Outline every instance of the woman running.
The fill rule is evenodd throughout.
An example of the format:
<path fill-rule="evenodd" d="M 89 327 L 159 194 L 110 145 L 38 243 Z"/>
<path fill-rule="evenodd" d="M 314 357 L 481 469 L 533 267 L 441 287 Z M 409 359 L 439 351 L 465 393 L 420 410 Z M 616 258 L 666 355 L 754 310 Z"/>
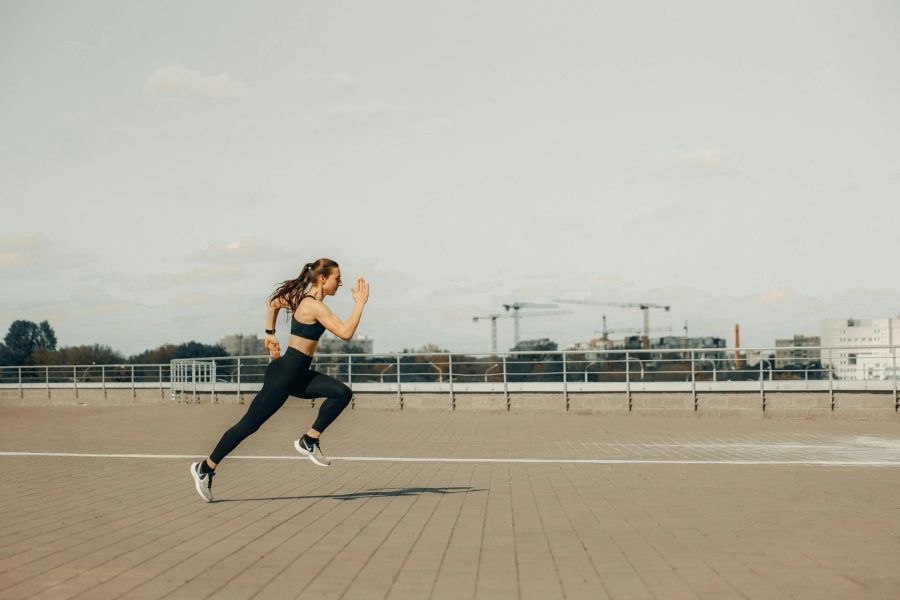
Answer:
<path fill-rule="evenodd" d="M 346 322 L 342 322 L 323 302 L 325 296 L 333 296 L 342 285 L 339 265 L 332 260 L 323 258 L 305 265 L 297 279 L 285 281 L 269 298 L 265 346 L 273 359 L 267 367 L 262 388 L 251 403 L 246 413 L 235 425 L 225 432 L 218 444 L 206 460 L 191 464 L 191 473 L 198 493 L 208 502 L 212 501 L 211 485 L 217 465 L 245 439 L 254 432 L 284 404 L 288 396 L 310 399 L 325 397 L 315 421 L 310 429 L 294 442 L 295 449 L 317 465 L 326 467 L 331 464 L 320 448 L 320 436 L 350 402 L 352 393 L 348 386 L 337 380 L 309 368 L 318 340 L 326 329 L 343 340 L 350 340 L 355 333 L 368 297 L 368 285 L 361 276 L 351 294 L 355 302 L 355 308 Z M 282 357 L 275 333 L 276 318 L 280 309 L 292 310 L 290 346 Z"/>

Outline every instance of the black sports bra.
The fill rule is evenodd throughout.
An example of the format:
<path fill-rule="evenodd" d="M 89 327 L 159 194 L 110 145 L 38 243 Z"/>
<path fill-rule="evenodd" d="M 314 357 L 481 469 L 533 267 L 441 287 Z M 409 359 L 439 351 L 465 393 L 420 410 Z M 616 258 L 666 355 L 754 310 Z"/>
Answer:
<path fill-rule="evenodd" d="M 324 332 L 325 328 L 322 324 L 317 321 L 312 324 L 307 324 L 299 322 L 296 317 L 292 316 L 291 329 L 291 335 L 296 335 L 303 338 L 309 339 L 317 342 Z"/>

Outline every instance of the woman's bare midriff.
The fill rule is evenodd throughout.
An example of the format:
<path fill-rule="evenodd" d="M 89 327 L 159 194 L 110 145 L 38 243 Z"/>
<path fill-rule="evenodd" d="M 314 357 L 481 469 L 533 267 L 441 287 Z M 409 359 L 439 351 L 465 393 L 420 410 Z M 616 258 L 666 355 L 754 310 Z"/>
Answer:
<path fill-rule="evenodd" d="M 317 345 L 317 341 L 311 340 L 294 335 L 291 335 L 289 341 L 289 346 L 309 356 L 313 356 Z"/>

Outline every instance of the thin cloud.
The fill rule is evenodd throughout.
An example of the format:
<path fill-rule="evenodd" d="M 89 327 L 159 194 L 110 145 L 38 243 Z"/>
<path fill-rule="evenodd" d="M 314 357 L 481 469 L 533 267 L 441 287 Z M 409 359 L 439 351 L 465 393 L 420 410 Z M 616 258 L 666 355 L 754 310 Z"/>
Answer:
<path fill-rule="evenodd" d="M 12 237 L 0 238 L 0 269 L 15 269 L 33 266 L 38 261 L 40 251 L 46 240 L 40 233 L 29 233 Z"/>
<path fill-rule="evenodd" d="M 155 276 L 148 283 L 149 288 L 156 289 L 167 287 L 174 287 L 189 284 L 204 284 L 231 281 L 243 274 L 240 265 L 221 265 L 223 266 L 202 267 L 178 273 Z"/>
<path fill-rule="evenodd" d="M 310 75 L 310 78 L 321 81 L 324 81 L 340 87 L 345 87 L 354 86 L 360 84 L 362 80 L 361 78 L 355 75 L 344 72 L 317 72 Z"/>
<path fill-rule="evenodd" d="M 62 251 L 59 245 L 48 239 L 42 233 L 32 232 L 8 237 L 0 238 L 0 273 L 7 275 L 22 274 L 33 275 L 63 268 L 82 267 L 90 262 L 85 256 L 77 253 L 67 253 Z"/>
<path fill-rule="evenodd" d="M 97 315 L 106 317 L 118 315 L 123 313 L 135 311 L 141 309 L 143 305 L 131 302 L 112 302 L 103 302 L 93 305 L 92 312 Z"/>
<path fill-rule="evenodd" d="M 284 251 L 250 237 L 243 237 L 224 242 L 211 245 L 204 250 L 188 257 L 189 260 L 209 264 L 226 264 L 231 265 L 249 262 L 257 262 L 273 260 L 281 260 L 285 255 Z"/>
<path fill-rule="evenodd" d="M 864 315 L 862 313 L 884 316 L 900 316 L 900 290 L 892 289 L 880 289 L 854 288 L 837 292 L 832 295 L 829 304 L 834 307 L 841 307 L 840 312 L 847 317 Z M 854 312 L 857 314 L 848 314 Z"/>
<path fill-rule="evenodd" d="M 801 294 L 792 288 L 786 287 L 778 287 L 767 290 L 755 295 L 752 300 L 754 304 L 761 305 L 769 305 L 775 310 L 780 308 L 795 307 L 805 310 L 817 310 L 823 306 L 823 302 L 819 299 Z"/>
<path fill-rule="evenodd" d="M 734 155 L 727 151 L 717 148 L 705 148 L 694 151 L 676 151 L 670 155 L 669 160 L 672 164 L 686 171 L 706 175 L 735 175 L 741 172 L 737 159 Z"/>
<path fill-rule="evenodd" d="M 209 304 L 210 296 L 205 292 L 198 292 L 196 293 L 183 294 L 176 297 L 173 301 L 174 304 L 178 306 L 192 306 L 205 304 Z"/>
<path fill-rule="evenodd" d="M 246 87 L 244 83 L 233 78 L 226 72 L 213 76 L 204 75 L 181 64 L 162 66 L 149 76 L 145 83 L 144 90 L 153 97 L 169 99 L 189 97 L 217 99 L 239 97 L 245 93 Z"/>

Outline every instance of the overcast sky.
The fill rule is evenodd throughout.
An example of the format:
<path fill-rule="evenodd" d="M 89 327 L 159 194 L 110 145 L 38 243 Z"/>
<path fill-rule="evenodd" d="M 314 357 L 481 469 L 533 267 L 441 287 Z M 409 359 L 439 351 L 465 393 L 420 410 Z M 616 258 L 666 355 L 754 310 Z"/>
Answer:
<path fill-rule="evenodd" d="M 820 319 L 900 315 L 897 267 L 900 226 L 900 3 L 827 1 L 461 2 L 53 2 L 1 0 L 0 10 L 0 336 L 14 319 L 50 320 L 62 345 L 102 343 L 129 354 L 167 342 L 214 341 L 229 333 L 263 333 L 266 298 L 280 281 L 295 277 L 303 263 L 325 256 L 340 262 L 347 286 L 330 303 L 341 317 L 351 310 L 349 287 L 360 274 L 371 282 L 371 297 L 359 331 L 373 338 L 378 352 L 431 343 L 461 351 L 489 350 L 491 325 L 470 318 L 503 310 L 500 303 L 569 298 L 671 304 L 671 313 L 653 312 L 650 324 L 733 340 L 733 324 L 741 322 L 743 345 L 771 345 L 776 336 L 818 333 Z M 522 337 L 549 337 L 563 345 L 591 338 L 606 313 L 610 327 L 639 327 L 639 311 L 575 307 L 569 316 L 522 321 Z M 500 349 L 512 345 L 512 321 L 500 321 Z"/>

